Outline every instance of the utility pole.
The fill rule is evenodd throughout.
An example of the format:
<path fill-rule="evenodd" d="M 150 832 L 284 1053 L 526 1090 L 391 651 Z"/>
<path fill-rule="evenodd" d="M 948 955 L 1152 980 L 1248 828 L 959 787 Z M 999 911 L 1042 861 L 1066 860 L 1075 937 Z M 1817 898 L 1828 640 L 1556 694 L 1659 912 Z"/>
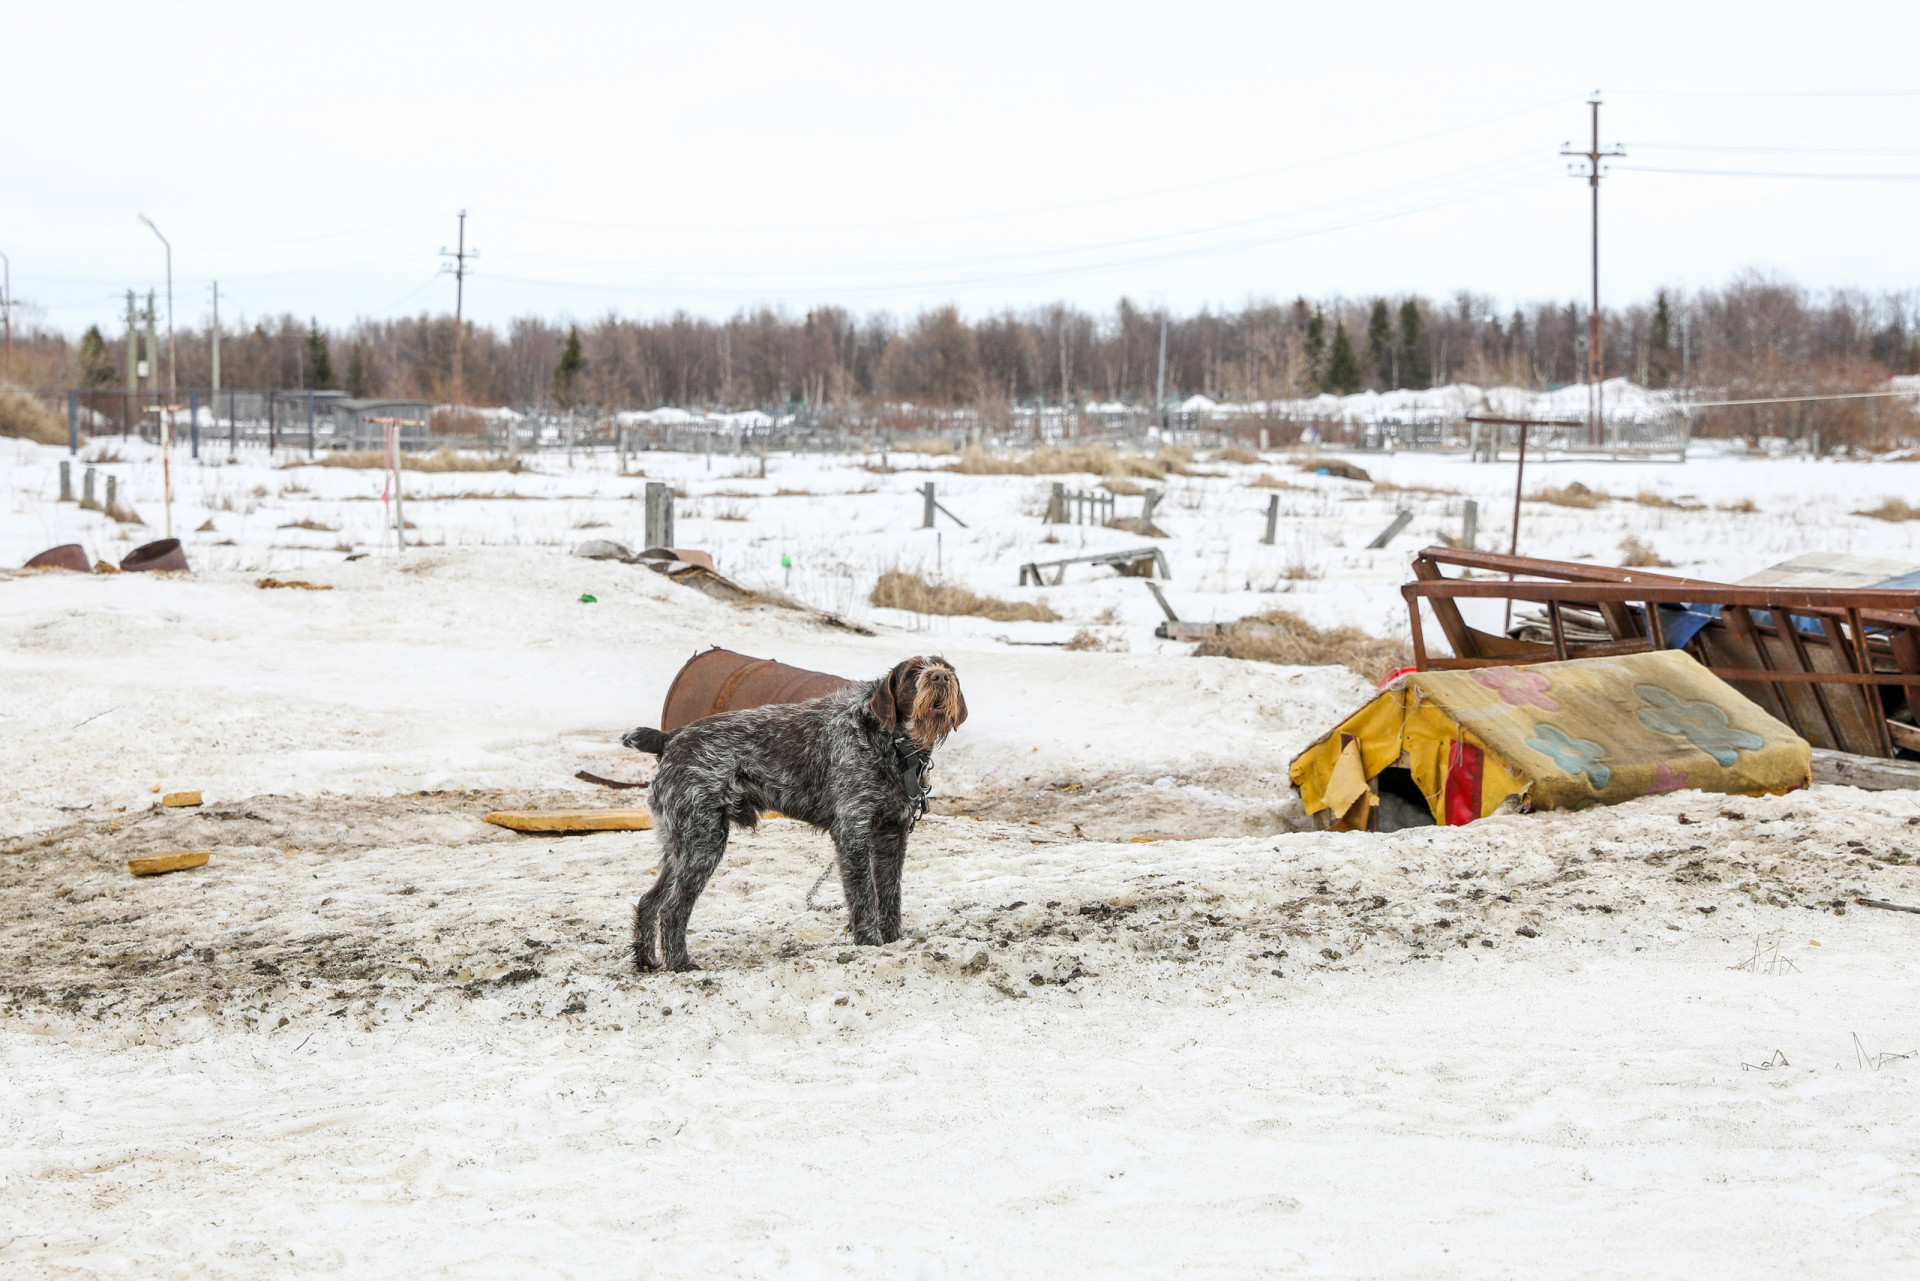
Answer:
<path fill-rule="evenodd" d="M 0 283 L 0 317 L 3 317 L 5 333 L 5 375 L 11 381 L 13 370 L 13 341 L 11 327 L 11 309 L 12 299 L 10 285 L 10 260 L 4 253 L 0 253 L 0 266 L 3 270 L 3 283 Z"/>
<path fill-rule="evenodd" d="M 1167 424 L 1165 392 L 1166 354 L 1167 342 L 1167 314 L 1164 301 L 1161 308 L 1157 381 L 1156 386 L 1156 409 L 1160 427 L 1164 430 Z"/>
<path fill-rule="evenodd" d="M 166 252 L 166 289 L 168 304 L 168 319 L 167 342 L 169 394 L 177 387 L 174 340 L 173 297 L 171 266 L 171 244 L 153 222 L 142 212 L 139 219 L 146 224 L 162 242 Z"/>
<path fill-rule="evenodd" d="M 480 257 L 478 249 L 469 251 L 465 248 L 464 227 L 467 211 L 463 209 L 458 212 L 458 237 L 456 251 L 440 250 L 441 257 L 453 259 L 452 272 L 456 278 L 456 323 L 452 356 L 453 406 L 457 414 L 463 398 L 463 376 L 462 353 L 464 335 L 463 322 L 463 299 L 464 277 L 467 271 L 467 260 Z"/>
<path fill-rule="evenodd" d="M 126 325 L 127 325 L 125 378 L 128 402 L 138 389 L 138 365 L 139 335 L 135 292 L 129 288 L 127 295 Z"/>
<path fill-rule="evenodd" d="M 1601 385 L 1604 379 L 1603 334 L 1599 293 L 1599 197 L 1602 159 L 1624 157 L 1625 151 L 1617 147 L 1602 151 L 1599 140 L 1599 118 L 1601 99 L 1597 89 L 1588 102 L 1591 112 L 1591 138 L 1589 150 L 1573 150 L 1570 143 L 1563 145 L 1561 156 L 1585 158 L 1590 166 L 1587 175 L 1591 197 L 1591 297 L 1588 333 L 1586 372 L 1589 389 L 1589 445 L 1603 444 L 1604 421 Z"/>
<path fill-rule="evenodd" d="M 212 323 L 210 339 L 211 371 L 211 391 L 217 393 L 221 386 L 221 368 L 220 349 L 221 333 L 218 306 L 219 299 L 218 282 L 214 281 L 212 285 Z"/>

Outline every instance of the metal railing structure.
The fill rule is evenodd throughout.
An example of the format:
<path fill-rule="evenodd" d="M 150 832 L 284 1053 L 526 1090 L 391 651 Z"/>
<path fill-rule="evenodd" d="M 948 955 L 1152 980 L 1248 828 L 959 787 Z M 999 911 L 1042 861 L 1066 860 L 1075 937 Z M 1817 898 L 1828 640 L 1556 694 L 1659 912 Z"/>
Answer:
<path fill-rule="evenodd" d="M 424 400 L 352 398 L 336 390 L 124 390 L 115 388 L 40 393 L 49 404 L 70 414 L 77 435 L 161 438 L 163 426 L 177 443 L 313 452 L 382 449 L 382 420 L 403 420 L 401 447 L 409 452 L 450 447 L 510 452 L 663 450 L 721 454 L 903 452 L 925 447 L 948 453 L 972 446 L 992 450 L 1102 443 L 1145 450 L 1162 447 L 1283 449 L 1303 445 L 1357 451 L 1468 450 L 1493 460 L 1518 446 L 1515 430 L 1471 422 L 1468 412 L 1396 412 L 1365 420 L 1329 415 L 1312 401 L 1167 409 L 1112 403 L 1073 406 L 1014 404 L 952 409 L 900 404 L 847 406 L 805 405 L 766 410 L 536 411 L 435 406 Z M 1657 415 L 1609 419 L 1598 439 L 1585 424 L 1536 424 L 1528 437 L 1530 453 L 1619 457 L 1683 457 L 1691 433 L 1688 415 L 1679 409 Z"/>
<path fill-rule="evenodd" d="M 343 450 L 367 451 L 383 449 L 386 428 L 397 425 L 403 449 L 416 451 L 433 447 L 431 404 L 426 401 L 352 398 L 338 392 L 306 391 L 211 390 L 193 388 L 172 390 L 79 389 L 59 396 L 76 436 L 137 438 L 157 442 L 166 434 L 175 445 L 195 452 L 212 447 L 304 451 L 310 454 Z"/>

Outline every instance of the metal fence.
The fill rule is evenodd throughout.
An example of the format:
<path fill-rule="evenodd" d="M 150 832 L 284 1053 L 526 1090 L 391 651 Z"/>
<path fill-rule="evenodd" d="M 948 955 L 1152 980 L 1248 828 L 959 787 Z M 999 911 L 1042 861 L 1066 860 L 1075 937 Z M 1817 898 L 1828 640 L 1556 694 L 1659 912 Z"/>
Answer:
<path fill-rule="evenodd" d="M 1364 420 L 1308 415 L 1300 404 L 1156 411 L 1150 407 L 1103 403 L 1084 406 L 1014 405 L 951 409 L 907 405 L 790 407 L 775 411 L 520 412 L 508 409 L 437 409 L 425 400 L 356 399 L 339 392 L 299 390 L 101 390 L 43 393 L 48 402 L 69 413 L 79 435 L 160 438 L 164 428 L 179 446 L 317 453 L 382 449 L 387 428 L 398 427 L 402 449 L 412 452 L 451 447 L 515 453 L 554 451 L 617 451 L 622 457 L 650 450 L 745 455 L 767 452 L 858 453 L 1011 449 L 1098 443 L 1148 449 L 1169 445 L 1205 449 L 1236 445 L 1263 450 L 1306 445 L 1364 451 L 1472 451 L 1475 457 L 1497 457 L 1517 446 L 1517 429 L 1473 423 L 1464 414 L 1418 413 Z M 1554 454 L 1618 457 L 1683 456 L 1692 430 L 1689 416 L 1678 410 L 1656 417 L 1609 419 L 1598 437 L 1584 425 L 1543 424 L 1529 428 L 1529 449 Z"/>

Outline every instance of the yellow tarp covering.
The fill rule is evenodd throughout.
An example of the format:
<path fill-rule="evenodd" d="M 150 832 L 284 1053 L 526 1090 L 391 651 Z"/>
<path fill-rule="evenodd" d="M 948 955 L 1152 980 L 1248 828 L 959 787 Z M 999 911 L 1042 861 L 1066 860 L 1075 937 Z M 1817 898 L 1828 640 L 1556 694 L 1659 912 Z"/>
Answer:
<path fill-rule="evenodd" d="M 1309 812 L 1345 831 L 1373 826 L 1381 771 L 1405 767 L 1440 825 L 1464 823 L 1509 806 L 1524 809 L 1572 809 L 1688 788 L 1734 794 L 1784 793 L 1809 783 L 1810 747 L 1800 736 L 1678 650 L 1616 657 L 1407 675 L 1294 759 L 1289 773 Z"/>

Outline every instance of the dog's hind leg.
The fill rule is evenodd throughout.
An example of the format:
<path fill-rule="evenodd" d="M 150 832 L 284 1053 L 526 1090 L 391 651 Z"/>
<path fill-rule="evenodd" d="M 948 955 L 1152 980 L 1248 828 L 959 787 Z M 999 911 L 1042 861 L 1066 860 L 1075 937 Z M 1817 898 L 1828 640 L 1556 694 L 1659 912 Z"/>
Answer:
<path fill-rule="evenodd" d="M 693 906 L 725 854 L 728 838 L 727 813 L 724 809 L 706 809 L 676 816 L 669 848 L 663 855 L 661 874 L 666 888 L 658 909 L 664 967 L 677 972 L 695 969 L 687 948 L 686 932 Z"/>
<path fill-rule="evenodd" d="M 663 856 L 663 867 L 653 886 L 644 893 L 636 905 L 633 954 L 636 968 L 642 972 L 650 972 L 660 968 L 656 942 L 660 900 L 668 883 L 668 872 Z"/>

